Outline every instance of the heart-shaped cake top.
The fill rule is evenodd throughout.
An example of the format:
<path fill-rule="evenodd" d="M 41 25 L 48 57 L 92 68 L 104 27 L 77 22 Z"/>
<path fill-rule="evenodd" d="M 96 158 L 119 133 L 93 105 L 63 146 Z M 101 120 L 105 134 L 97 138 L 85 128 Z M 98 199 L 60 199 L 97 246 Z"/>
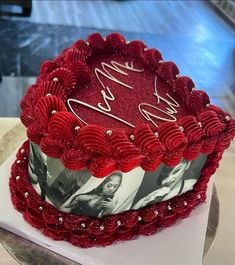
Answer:
<path fill-rule="evenodd" d="M 113 33 L 104 38 L 98 32 L 89 36 L 87 41 L 79 40 L 53 60 L 44 62 L 41 67 L 39 76 L 35 84 L 29 87 L 26 95 L 21 102 L 21 120 L 26 125 L 28 138 L 33 142 L 39 145 L 43 152 L 50 157 L 60 158 L 65 167 L 74 170 L 86 168 L 90 170 L 94 176 L 103 177 L 116 170 L 127 172 L 138 166 L 142 167 L 145 171 L 154 170 L 162 162 L 170 166 L 176 166 L 183 157 L 189 160 L 195 159 L 200 152 L 209 153 L 214 149 L 216 144 L 223 149 L 229 144 L 234 134 L 235 128 L 234 122 L 227 113 L 210 104 L 208 96 L 204 91 L 196 90 L 193 81 L 188 77 L 180 76 L 177 66 L 172 62 L 164 62 L 159 50 L 147 47 L 142 41 L 135 41 L 127 42 L 121 34 Z M 217 144 L 219 135 L 221 139 Z"/>
<path fill-rule="evenodd" d="M 125 49 L 117 53 L 109 53 L 94 55 L 87 63 L 87 72 L 89 75 L 88 82 L 75 92 L 72 97 L 67 100 L 69 108 L 84 124 L 95 124 L 118 128 L 133 128 L 144 123 L 148 123 L 153 127 L 158 127 L 161 122 L 168 121 L 177 121 L 180 117 L 189 113 L 186 106 L 180 96 L 174 93 L 169 83 L 165 80 L 155 71 L 138 58 L 132 57 L 127 53 L 127 44 Z"/>

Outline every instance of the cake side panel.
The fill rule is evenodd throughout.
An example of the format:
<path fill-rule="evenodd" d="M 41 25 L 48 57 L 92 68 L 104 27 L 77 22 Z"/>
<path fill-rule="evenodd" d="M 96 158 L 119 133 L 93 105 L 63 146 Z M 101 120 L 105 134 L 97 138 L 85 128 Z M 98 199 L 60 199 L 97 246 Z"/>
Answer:
<path fill-rule="evenodd" d="M 34 188 L 41 197 L 41 198 L 62 211 L 72 213 L 76 215 L 86 215 L 100 218 L 107 215 L 115 214 L 130 210 L 137 210 L 145 206 L 165 201 L 191 190 L 199 178 L 202 169 L 207 159 L 207 155 L 201 154 L 195 159 L 191 161 L 184 159 L 175 167 L 170 167 L 162 162 L 154 172 L 147 172 L 138 167 L 126 173 L 116 171 L 102 179 L 96 178 L 86 169 L 78 171 L 72 171 L 64 167 L 60 160 L 48 157 L 43 153 L 38 145 L 30 143 L 29 164 L 29 178 Z"/>

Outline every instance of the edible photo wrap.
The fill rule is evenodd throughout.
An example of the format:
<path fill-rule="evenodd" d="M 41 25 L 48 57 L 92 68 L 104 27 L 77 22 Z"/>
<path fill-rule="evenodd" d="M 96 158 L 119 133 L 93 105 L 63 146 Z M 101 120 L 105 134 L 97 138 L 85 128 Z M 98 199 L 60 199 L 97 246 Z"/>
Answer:
<path fill-rule="evenodd" d="M 101 217 L 122 212 L 132 209 L 138 209 L 151 204 L 167 200 L 173 197 L 184 193 L 187 191 L 192 190 L 200 175 L 200 173 L 207 159 L 206 155 L 200 154 L 195 160 L 191 161 L 184 159 L 175 167 L 169 167 L 162 163 L 154 172 L 145 172 L 142 168 L 138 167 L 126 173 L 120 172 L 114 172 L 104 178 L 96 178 L 87 170 L 73 171 L 66 169 L 58 159 L 48 157 L 43 153 L 38 145 L 30 143 L 29 170 L 29 177 L 33 186 L 42 198 L 62 211 L 79 215 L 86 215 L 96 217 Z"/>

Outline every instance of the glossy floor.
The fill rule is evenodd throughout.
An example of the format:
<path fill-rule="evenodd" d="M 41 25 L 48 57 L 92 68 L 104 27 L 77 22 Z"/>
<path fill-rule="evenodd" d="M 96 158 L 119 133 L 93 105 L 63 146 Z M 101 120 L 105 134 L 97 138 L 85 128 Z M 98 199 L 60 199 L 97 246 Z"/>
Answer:
<path fill-rule="evenodd" d="M 0 61 L 4 75 L 3 81 L 0 85 L 0 116 L 18 116 L 19 110 L 19 100 L 25 92 L 27 86 L 32 80 L 27 77 L 37 76 L 41 62 L 46 59 L 52 58 L 62 51 L 62 49 L 69 46 L 78 38 L 86 38 L 91 32 L 98 31 L 105 35 L 113 31 L 120 31 L 128 40 L 141 39 L 150 47 L 158 47 L 166 61 L 170 60 L 175 62 L 179 67 L 181 75 L 186 75 L 191 77 L 195 83 L 197 88 L 205 90 L 211 98 L 212 102 L 221 106 L 232 113 L 235 108 L 235 99 L 234 95 L 235 87 L 234 74 L 235 48 L 235 32 L 213 10 L 206 2 L 198 1 L 71 1 L 62 1 L 34 1 L 32 16 L 28 18 L 6 18 L 0 19 Z"/>

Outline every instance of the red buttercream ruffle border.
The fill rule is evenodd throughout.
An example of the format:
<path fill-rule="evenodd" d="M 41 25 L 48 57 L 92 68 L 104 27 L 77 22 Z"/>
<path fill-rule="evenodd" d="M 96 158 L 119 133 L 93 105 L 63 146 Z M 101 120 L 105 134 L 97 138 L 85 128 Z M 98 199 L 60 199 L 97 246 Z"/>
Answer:
<path fill-rule="evenodd" d="M 54 158 L 60 158 L 64 166 L 71 170 L 89 169 L 95 177 L 104 177 L 115 171 L 127 172 L 140 165 L 146 171 L 154 171 L 161 162 L 171 166 L 176 166 L 182 158 L 193 160 L 201 153 L 209 154 L 214 151 L 222 151 L 228 147 L 235 134 L 235 121 L 225 112 L 216 106 L 210 105 L 209 98 L 206 93 L 200 90 L 195 90 L 193 81 L 188 77 L 180 76 L 177 66 L 172 62 L 164 62 L 159 50 L 147 48 L 143 42 L 137 41 L 127 42 L 121 34 L 111 33 L 105 40 L 98 32 L 89 36 L 87 41 L 79 40 L 70 48 L 66 49 L 54 60 L 44 62 L 41 67 L 40 74 L 35 85 L 30 86 L 25 97 L 21 100 L 21 120 L 27 128 L 27 135 L 30 140 L 39 145 L 45 154 Z M 123 129 L 114 129 L 96 125 L 84 125 L 71 113 L 66 110 L 66 100 L 72 95 L 75 90 L 80 88 L 90 80 L 90 74 L 85 62 L 91 57 L 102 53 L 121 53 L 137 58 L 150 69 L 155 72 L 157 76 L 169 84 L 173 92 L 182 98 L 191 114 L 183 117 L 176 122 L 165 122 L 154 130 L 147 124 L 135 127 L 132 132 L 128 132 Z"/>
<path fill-rule="evenodd" d="M 198 181 L 195 185 L 193 190 L 173 198 L 169 200 L 145 207 L 139 210 L 131 210 L 122 213 L 101 218 L 97 218 L 86 216 L 78 216 L 60 211 L 50 204 L 42 200 L 40 196 L 37 194 L 29 180 L 28 171 L 29 141 L 26 141 L 19 149 L 16 156 L 16 160 L 12 166 L 11 172 L 10 183 L 9 181 L 12 202 L 15 208 L 23 214 L 24 219 L 34 227 L 38 229 L 45 235 L 55 240 L 65 240 L 77 246 L 85 248 L 95 246 L 106 246 L 118 241 L 129 240 L 134 238 L 139 235 L 149 235 L 157 232 L 160 230 L 173 224 L 178 220 L 188 216 L 191 210 L 206 199 L 206 194 L 207 184 L 211 176 L 215 171 L 222 156 L 222 152 L 214 152 L 209 155 Z"/>

